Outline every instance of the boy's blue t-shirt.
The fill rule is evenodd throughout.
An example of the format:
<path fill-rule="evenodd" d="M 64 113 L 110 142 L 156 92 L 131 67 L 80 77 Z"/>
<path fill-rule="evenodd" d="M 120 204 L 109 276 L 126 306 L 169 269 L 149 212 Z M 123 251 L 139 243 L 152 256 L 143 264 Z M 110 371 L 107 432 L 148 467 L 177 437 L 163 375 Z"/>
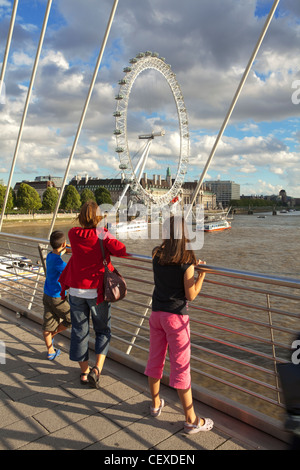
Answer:
<path fill-rule="evenodd" d="M 62 260 L 61 256 L 51 252 L 47 255 L 46 262 L 46 280 L 44 286 L 44 293 L 51 297 L 60 297 L 61 287 L 60 282 L 59 284 L 58 280 L 67 263 Z"/>

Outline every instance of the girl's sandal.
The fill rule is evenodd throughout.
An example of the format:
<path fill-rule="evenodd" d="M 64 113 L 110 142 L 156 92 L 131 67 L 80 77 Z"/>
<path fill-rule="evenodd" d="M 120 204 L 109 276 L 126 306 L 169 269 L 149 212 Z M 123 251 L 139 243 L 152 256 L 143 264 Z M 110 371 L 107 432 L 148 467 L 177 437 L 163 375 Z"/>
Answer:
<path fill-rule="evenodd" d="M 88 380 L 91 387 L 95 388 L 99 388 L 100 376 L 100 372 L 97 366 L 94 366 L 90 371 L 88 375 Z"/>
<path fill-rule="evenodd" d="M 80 380 L 81 384 L 86 385 L 89 383 L 88 376 L 89 373 L 81 373 L 80 376 Z"/>
<path fill-rule="evenodd" d="M 185 433 L 190 434 L 199 433 L 197 432 L 206 431 L 210 431 L 213 427 L 214 423 L 213 422 L 210 418 L 201 418 L 205 421 L 203 425 L 200 425 L 201 419 L 200 417 L 196 417 L 198 418 L 198 420 L 197 424 L 184 423 L 184 429 Z"/>
<path fill-rule="evenodd" d="M 162 409 L 163 408 L 165 403 L 163 398 L 162 400 L 161 398 L 160 406 L 157 408 L 152 408 L 154 407 L 150 406 L 150 412 L 152 417 L 156 417 L 160 416 Z"/>
<path fill-rule="evenodd" d="M 54 351 L 56 352 L 48 354 L 47 355 L 47 359 L 51 361 L 52 361 L 61 354 L 61 353 L 60 349 L 55 349 Z"/>

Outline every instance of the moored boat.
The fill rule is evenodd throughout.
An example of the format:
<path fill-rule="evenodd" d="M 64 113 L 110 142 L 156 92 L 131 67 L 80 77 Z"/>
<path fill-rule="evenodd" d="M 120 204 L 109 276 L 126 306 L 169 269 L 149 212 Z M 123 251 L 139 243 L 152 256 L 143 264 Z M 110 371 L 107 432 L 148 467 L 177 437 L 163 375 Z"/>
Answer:
<path fill-rule="evenodd" d="M 207 222 L 206 221 L 203 225 L 199 224 L 197 226 L 197 230 L 202 230 L 205 232 L 210 232 L 226 230 L 231 228 L 231 223 L 227 221 L 229 220 L 224 219 L 222 220 Z"/>
<path fill-rule="evenodd" d="M 35 275 L 33 271 L 37 271 L 37 268 L 33 266 L 32 260 L 24 256 L 16 254 L 5 254 L 0 257 L 0 282 L 8 280 L 15 280 L 17 276 L 22 276 L 31 277 Z"/>
<path fill-rule="evenodd" d="M 147 230 L 148 228 L 148 222 L 146 221 L 133 220 L 133 221 L 114 223 L 116 224 L 108 223 L 107 226 L 108 230 L 112 233 L 128 233 Z"/>

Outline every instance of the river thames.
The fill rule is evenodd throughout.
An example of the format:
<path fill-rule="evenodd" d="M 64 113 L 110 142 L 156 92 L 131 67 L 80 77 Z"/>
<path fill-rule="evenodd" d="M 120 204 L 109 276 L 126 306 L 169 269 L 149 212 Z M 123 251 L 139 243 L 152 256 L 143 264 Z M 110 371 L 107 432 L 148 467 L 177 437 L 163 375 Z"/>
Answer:
<path fill-rule="evenodd" d="M 248 215 L 236 215 L 231 222 L 232 228 L 221 232 L 205 233 L 202 250 L 195 250 L 197 257 L 205 261 L 209 265 L 286 277 L 300 277 L 300 269 L 298 256 L 300 251 L 300 211 L 283 214 L 279 213 L 274 217 L 271 212 Z M 11 233 L 20 234 L 37 238 L 47 238 L 50 222 L 41 222 L 37 221 L 32 223 L 17 223 L 13 225 L 4 223 L 1 231 Z M 127 252 L 151 256 L 152 248 L 160 243 L 160 239 L 148 239 L 136 239 L 128 238 L 122 241 L 127 245 Z M 67 234 L 70 227 L 76 225 L 75 220 L 63 221 L 57 220 L 54 229 L 61 229 Z"/>

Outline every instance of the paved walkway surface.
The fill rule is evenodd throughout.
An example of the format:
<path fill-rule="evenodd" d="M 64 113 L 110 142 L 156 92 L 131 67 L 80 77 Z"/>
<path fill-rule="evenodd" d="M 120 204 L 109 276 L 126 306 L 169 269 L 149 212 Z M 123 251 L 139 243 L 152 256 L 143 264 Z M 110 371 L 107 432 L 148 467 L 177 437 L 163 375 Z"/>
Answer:
<path fill-rule="evenodd" d="M 0 450 L 106 450 L 112 458 L 120 458 L 120 451 L 134 451 L 143 450 L 148 452 L 161 453 L 183 452 L 183 458 L 191 457 L 194 451 L 203 450 L 285 450 L 288 446 L 280 441 L 199 402 L 194 403 L 196 410 L 199 414 L 213 418 L 215 425 L 213 431 L 187 436 L 183 431 L 183 417 L 176 392 L 166 386 L 162 386 L 162 395 L 166 401 L 166 407 L 159 418 L 151 418 L 149 411 L 150 397 L 147 386 L 147 378 L 141 374 L 123 366 L 108 358 L 101 379 L 101 389 L 97 390 L 80 384 L 78 365 L 70 361 L 68 355 L 68 338 L 56 336 L 62 354 L 53 362 L 47 360 L 44 342 L 42 338 L 40 326 L 24 318 L 17 319 L 13 313 L 0 308 L 0 345 L 5 351 L 5 361 L 0 354 Z"/>

